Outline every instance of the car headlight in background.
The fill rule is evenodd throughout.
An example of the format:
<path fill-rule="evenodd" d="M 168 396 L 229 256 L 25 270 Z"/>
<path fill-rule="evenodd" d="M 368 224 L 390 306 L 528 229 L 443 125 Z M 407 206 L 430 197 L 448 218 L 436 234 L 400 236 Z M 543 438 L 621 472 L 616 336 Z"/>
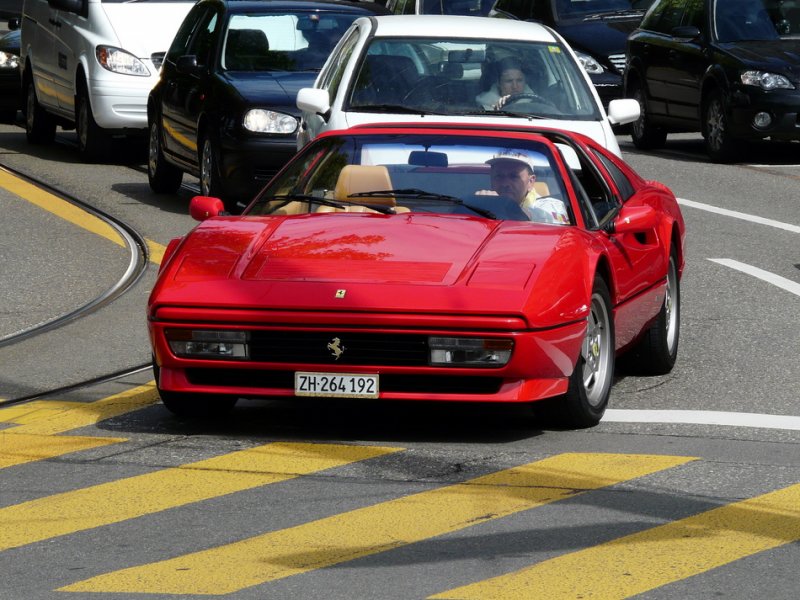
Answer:
<path fill-rule="evenodd" d="M 246 360 L 249 356 L 249 350 L 248 346 L 249 334 L 243 331 L 214 330 L 166 329 L 165 334 L 171 350 L 177 356 L 185 358 L 200 358 Z"/>
<path fill-rule="evenodd" d="M 297 130 L 298 122 L 294 116 L 282 113 L 264 109 L 251 109 L 244 114 L 243 124 L 248 131 L 258 133 L 292 134 Z"/>
<path fill-rule="evenodd" d="M 125 75 L 140 76 L 146 77 L 150 76 L 150 71 L 144 63 L 132 54 L 121 49 L 109 46 L 98 46 L 96 49 L 96 56 L 99 64 L 109 71 Z"/>
<path fill-rule="evenodd" d="M 0 70 L 11 70 L 19 68 L 19 56 L 4 51 L 0 51 Z"/>
<path fill-rule="evenodd" d="M 591 75 L 601 74 L 604 70 L 603 66 L 592 57 L 584 53 L 576 51 L 576 55 L 581 65 L 586 72 Z"/>
<path fill-rule="evenodd" d="M 765 90 L 782 89 L 794 89 L 794 85 L 786 77 L 782 75 L 768 72 L 751 70 L 752 71 L 746 71 L 741 74 L 741 80 L 743 84 L 757 86 Z"/>
<path fill-rule="evenodd" d="M 430 364 L 434 366 L 475 367 L 501 367 L 509 362 L 513 346 L 513 340 L 507 339 L 446 337 L 437 337 L 429 336 Z"/>

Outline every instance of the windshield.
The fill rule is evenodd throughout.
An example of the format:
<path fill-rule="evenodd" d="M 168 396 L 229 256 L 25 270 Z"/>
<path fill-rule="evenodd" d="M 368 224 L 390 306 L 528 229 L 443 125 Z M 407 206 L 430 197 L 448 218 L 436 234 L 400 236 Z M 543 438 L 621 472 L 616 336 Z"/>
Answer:
<path fill-rule="evenodd" d="M 364 212 L 365 207 L 373 212 L 393 214 L 415 212 L 476 215 L 491 218 L 562 224 L 573 222 L 563 182 L 554 157 L 555 147 L 542 141 L 507 139 L 503 137 L 478 137 L 441 134 L 398 134 L 394 135 L 344 135 L 320 139 L 312 145 L 264 190 L 247 212 L 251 215 L 284 214 L 303 214 L 311 212 Z"/>
<path fill-rule="evenodd" d="M 717 40 L 721 42 L 754 41 L 762 41 L 779 39 L 780 37 L 800 35 L 800 13 L 793 2 L 786 2 L 778 0 L 737 0 L 733 3 L 727 1 L 723 3 L 716 2 L 714 16 L 714 26 Z"/>
<path fill-rule="evenodd" d="M 229 21 L 222 52 L 222 68 L 229 71 L 319 70 L 343 33 L 359 14 L 327 12 L 323 13 L 298 12 L 280 13 L 260 13 L 234 14 Z"/>
<path fill-rule="evenodd" d="M 430 14 L 461 15 L 476 16 L 487 16 L 493 5 L 493 0 L 422 0 L 421 5 L 421 14 Z"/>
<path fill-rule="evenodd" d="M 599 120 L 600 114 L 580 67 L 562 46 L 554 43 L 510 41 L 415 38 L 373 38 L 352 85 L 346 110 L 369 112 L 412 112 L 460 115 L 497 113 L 552 119 Z M 514 79 L 516 84 L 505 86 L 504 80 Z"/>
<path fill-rule="evenodd" d="M 581 19 L 590 15 L 595 15 L 603 13 L 617 13 L 623 16 L 633 14 L 643 15 L 647 8 L 652 4 L 654 0 L 553 0 L 553 6 L 556 20 Z"/>

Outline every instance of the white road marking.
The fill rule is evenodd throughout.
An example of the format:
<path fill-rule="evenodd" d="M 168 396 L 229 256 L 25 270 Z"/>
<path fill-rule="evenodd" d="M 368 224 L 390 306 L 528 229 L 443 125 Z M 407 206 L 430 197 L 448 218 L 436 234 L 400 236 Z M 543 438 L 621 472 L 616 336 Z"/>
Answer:
<path fill-rule="evenodd" d="M 678 200 L 680 205 L 686 206 L 730 217 L 765 225 L 795 233 L 800 233 L 800 226 L 790 224 L 745 213 L 717 207 L 711 205 L 680 198 Z"/>
<path fill-rule="evenodd" d="M 709 258 L 708 260 L 753 276 L 794 294 L 800 297 L 800 284 L 791 280 L 753 266 L 730 259 L 719 259 Z"/>
<path fill-rule="evenodd" d="M 800 431 L 800 416 L 779 415 L 696 410 L 644 410 L 608 409 L 603 418 L 605 422 L 641 423 L 715 425 Z"/>

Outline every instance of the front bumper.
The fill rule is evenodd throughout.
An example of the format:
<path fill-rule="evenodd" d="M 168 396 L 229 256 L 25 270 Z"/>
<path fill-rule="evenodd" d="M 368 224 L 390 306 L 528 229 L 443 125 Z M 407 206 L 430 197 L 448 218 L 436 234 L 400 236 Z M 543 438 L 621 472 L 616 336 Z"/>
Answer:
<path fill-rule="evenodd" d="M 269 311 L 235 311 L 235 320 L 219 326 L 218 311 L 201 321 L 191 319 L 194 309 L 186 313 L 187 319 L 177 319 L 180 309 L 169 309 L 169 319 L 151 318 L 149 325 L 153 353 L 160 372 L 159 388 L 165 391 L 199 394 L 220 394 L 244 397 L 290 397 L 294 395 L 294 372 L 379 374 L 380 400 L 458 401 L 463 402 L 528 402 L 565 394 L 585 333 L 586 321 L 580 321 L 545 330 L 471 328 L 457 328 L 458 319 L 442 320 L 443 327 L 414 327 L 403 317 L 404 326 L 397 329 L 390 314 L 370 318 L 363 315 L 338 315 L 339 322 L 350 325 L 337 325 L 335 316 L 318 326 L 305 325 L 316 321 L 313 314 L 292 313 L 285 324 L 277 324 Z M 264 339 L 281 340 L 252 353 L 257 359 L 235 361 L 181 358 L 172 353 L 165 335 L 166 328 L 248 330 Z M 413 348 L 417 340 L 430 335 L 443 336 L 509 338 L 515 342 L 512 357 L 505 366 L 491 368 L 430 366 L 425 358 L 427 349 Z M 349 361 L 326 356 L 324 342 L 337 336 L 348 349 Z M 305 348 L 300 340 L 315 340 Z M 264 360 L 265 352 L 273 358 Z"/>
<path fill-rule="evenodd" d="M 293 157 L 297 150 L 295 135 L 285 136 L 260 136 L 253 134 L 227 134 L 222 137 L 221 143 L 220 166 L 225 188 L 225 197 L 248 201 Z"/>
<path fill-rule="evenodd" d="M 800 90 L 776 90 L 766 91 L 751 86 L 747 86 L 736 90 L 731 94 L 730 104 L 731 124 L 731 132 L 739 138 L 759 139 L 769 137 L 774 139 L 793 140 L 800 140 L 800 123 L 797 118 L 800 113 Z M 753 125 L 753 120 L 758 112 L 768 112 L 773 120 L 768 127 L 760 128 Z"/>
<path fill-rule="evenodd" d="M 124 132 L 128 133 L 132 130 L 139 130 L 138 133 L 144 133 L 147 129 L 147 101 L 149 93 L 158 80 L 157 72 L 149 77 L 137 77 L 112 73 L 104 70 L 88 83 L 90 100 L 94 118 L 99 127 L 107 130 Z M 152 71 L 154 67 L 147 65 Z"/>
<path fill-rule="evenodd" d="M 14 111 L 22 108 L 21 93 L 21 83 L 19 69 L 7 70 L 0 71 L 0 111 Z"/>

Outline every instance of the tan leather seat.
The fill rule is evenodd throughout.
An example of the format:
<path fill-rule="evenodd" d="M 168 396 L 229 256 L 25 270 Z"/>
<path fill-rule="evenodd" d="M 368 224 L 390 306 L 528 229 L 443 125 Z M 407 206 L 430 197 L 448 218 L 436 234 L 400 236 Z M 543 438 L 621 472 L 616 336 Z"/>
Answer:
<path fill-rule="evenodd" d="M 337 181 L 334 194 L 334 199 L 348 203 L 359 203 L 394 207 L 396 205 L 395 198 L 390 196 L 351 197 L 354 194 L 394 189 L 386 166 L 357 165 L 347 165 L 342 170 Z M 331 207 L 321 206 L 317 212 L 373 212 L 366 207 L 354 205 L 348 205 L 347 209 L 338 209 Z"/>

